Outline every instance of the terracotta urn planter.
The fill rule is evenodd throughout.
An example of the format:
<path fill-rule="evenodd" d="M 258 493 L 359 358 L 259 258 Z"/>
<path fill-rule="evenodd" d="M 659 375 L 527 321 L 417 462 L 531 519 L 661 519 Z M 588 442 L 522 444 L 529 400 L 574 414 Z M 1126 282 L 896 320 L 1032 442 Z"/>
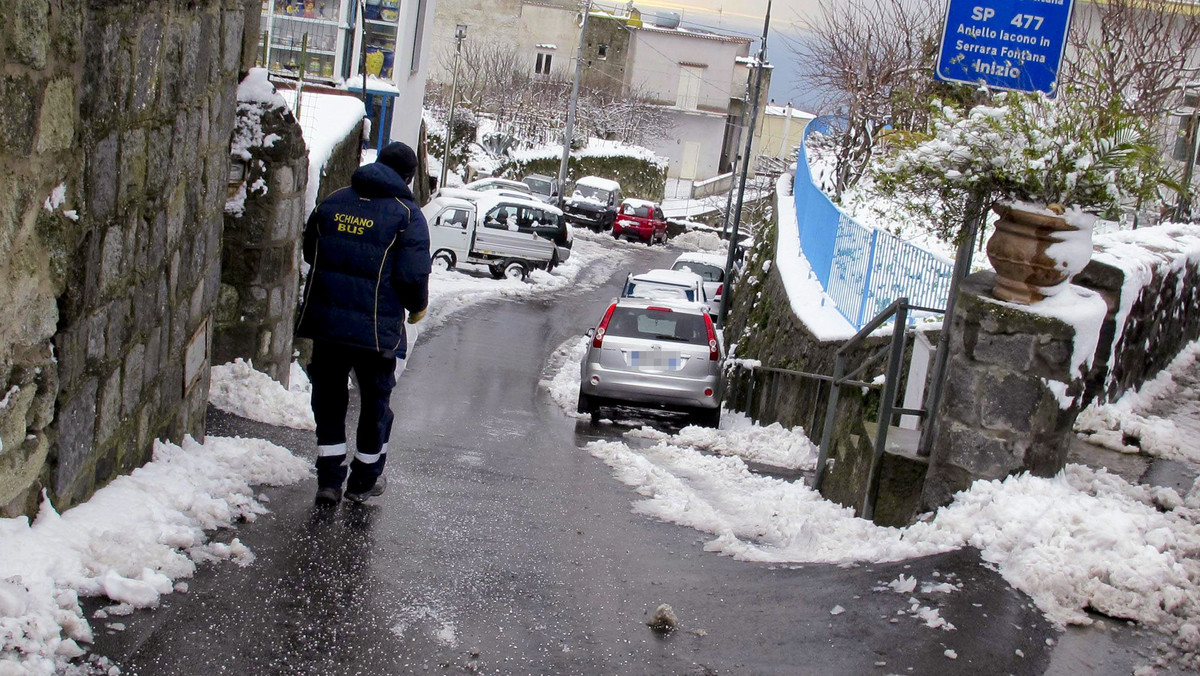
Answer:
<path fill-rule="evenodd" d="M 996 231 L 987 243 L 987 254 L 996 273 L 992 294 L 998 299 L 1020 304 L 1032 304 L 1057 293 L 1089 262 L 1092 253 L 1091 236 L 1093 219 L 1077 212 L 1065 215 L 1061 207 L 1050 209 L 1020 203 L 999 203 L 993 209 L 1000 217 L 995 225 Z"/>

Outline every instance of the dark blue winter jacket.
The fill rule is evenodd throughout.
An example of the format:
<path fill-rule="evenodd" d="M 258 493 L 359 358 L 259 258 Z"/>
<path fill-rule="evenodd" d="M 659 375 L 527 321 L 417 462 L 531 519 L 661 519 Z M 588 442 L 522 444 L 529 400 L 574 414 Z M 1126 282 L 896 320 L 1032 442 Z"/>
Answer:
<path fill-rule="evenodd" d="M 398 173 L 381 163 L 371 163 L 360 168 L 352 175 L 351 186 L 333 193 L 314 210 L 306 225 L 303 242 L 303 258 L 310 266 L 297 328 L 298 336 L 375 350 L 385 355 L 406 356 L 405 313 L 425 310 L 428 299 L 428 277 L 431 270 L 428 227 L 408 187 Z"/>

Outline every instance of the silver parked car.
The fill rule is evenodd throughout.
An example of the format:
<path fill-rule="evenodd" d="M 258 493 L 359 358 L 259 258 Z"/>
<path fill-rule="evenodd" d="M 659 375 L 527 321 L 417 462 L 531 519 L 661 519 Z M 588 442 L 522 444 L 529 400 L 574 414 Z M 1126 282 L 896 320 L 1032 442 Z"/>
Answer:
<path fill-rule="evenodd" d="M 697 424 L 713 427 L 719 426 L 721 397 L 723 389 L 722 369 L 724 356 L 714 325 L 703 304 L 679 300 L 623 298 L 610 305 L 597 327 L 589 331 L 590 345 L 582 361 L 578 411 L 591 414 L 594 421 L 603 406 L 624 405 L 687 412 Z"/>

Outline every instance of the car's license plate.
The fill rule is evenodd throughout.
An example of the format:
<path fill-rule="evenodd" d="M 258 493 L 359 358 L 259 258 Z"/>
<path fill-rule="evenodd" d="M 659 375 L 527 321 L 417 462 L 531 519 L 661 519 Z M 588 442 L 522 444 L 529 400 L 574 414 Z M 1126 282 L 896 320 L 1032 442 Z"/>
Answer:
<path fill-rule="evenodd" d="M 677 352 L 654 350 L 652 351 L 632 351 L 631 356 L 631 365 L 643 370 L 678 370 L 681 366 L 681 354 Z"/>

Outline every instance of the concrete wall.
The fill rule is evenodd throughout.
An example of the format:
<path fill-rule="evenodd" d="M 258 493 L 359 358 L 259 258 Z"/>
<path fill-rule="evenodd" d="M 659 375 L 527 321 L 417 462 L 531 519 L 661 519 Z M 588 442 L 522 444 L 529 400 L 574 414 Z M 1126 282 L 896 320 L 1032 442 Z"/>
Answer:
<path fill-rule="evenodd" d="M 684 168 L 684 161 L 688 142 L 698 144 L 699 152 L 694 175 L 687 177 L 697 180 L 705 180 L 721 173 L 722 143 L 726 133 L 727 119 L 724 115 L 704 112 L 690 112 L 675 109 L 670 111 L 673 129 L 669 136 L 647 146 L 650 150 L 669 160 L 668 178 L 681 178 Z"/>
<path fill-rule="evenodd" d="M 456 25 L 467 24 L 467 41 L 477 45 L 495 44 L 516 49 L 532 75 L 535 66 L 536 54 L 540 51 L 553 53 L 552 76 L 566 80 L 573 76 L 572 60 L 578 47 L 579 31 L 577 20 L 579 5 L 567 0 L 548 0 L 541 2 L 526 0 L 438 0 L 430 34 L 426 36 L 430 47 L 430 79 L 448 85 L 452 78 Z M 554 49 L 537 49 L 538 44 L 553 45 Z"/>
<path fill-rule="evenodd" d="M 6 66 L 0 78 L 0 161 L 6 169 L 0 183 L 0 391 L 6 393 L 0 406 L 0 504 L 4 515 L 32 512 L 43 487 L 60 508 L 86 498 L 96 487 L 148 460 L 154 439 L 203 434 L 207 399 L 210 320 L 219 285 L 220 244 L 236 86 L 242 62 L 244 21 L 257 22 L 258 2 L 208 0 L 191 2 L 112 0 L 102 3 L 0 2 L 0 14 L 7 25 L 3 47 Z"/>
<path fill-rule="evenodd" d="M 788 106 L 784 107 L 771 106 L 761 120 L 758 150 L 760 155 L 785 159 L 789 158 L 794 150 L 802 142 L 805 129 L 813 116 Z"/>
<path fill-rule="evenodd" d="M 446 42 L 440 39 L 435 21 L 439 2 L 435 0 L 415 0 L 400 3 L 400 36 L 396 46 L 393 82 L 401 92 L 395 100 L 390 139 L 403 142 L 414 148 L 418 147 L 421 133 L 422 108 L 427 77 L 438 61 L 437 53 L 439 46 L 447 44 L 453 45 L 454 24 L 450 26 L 450 40 Z"/>
<path fill-rule="evenodd" d="M 733 83 L 737 56 L 747 56 L 749 41 L 699 38 L 694 34 L 680 31 L 659 29 L 648 26 L 637 31 L 632 47 L 633 62 L 630 80 L 632 86 L 658 103 L 668 106 L 675 106 L 678 100 L 681 64 L 704 66 L 698 104 L 699 110 L 724 114 L 728 112 L 731 96 L 741 96 L 742 88 L 735 89 Z"/>

